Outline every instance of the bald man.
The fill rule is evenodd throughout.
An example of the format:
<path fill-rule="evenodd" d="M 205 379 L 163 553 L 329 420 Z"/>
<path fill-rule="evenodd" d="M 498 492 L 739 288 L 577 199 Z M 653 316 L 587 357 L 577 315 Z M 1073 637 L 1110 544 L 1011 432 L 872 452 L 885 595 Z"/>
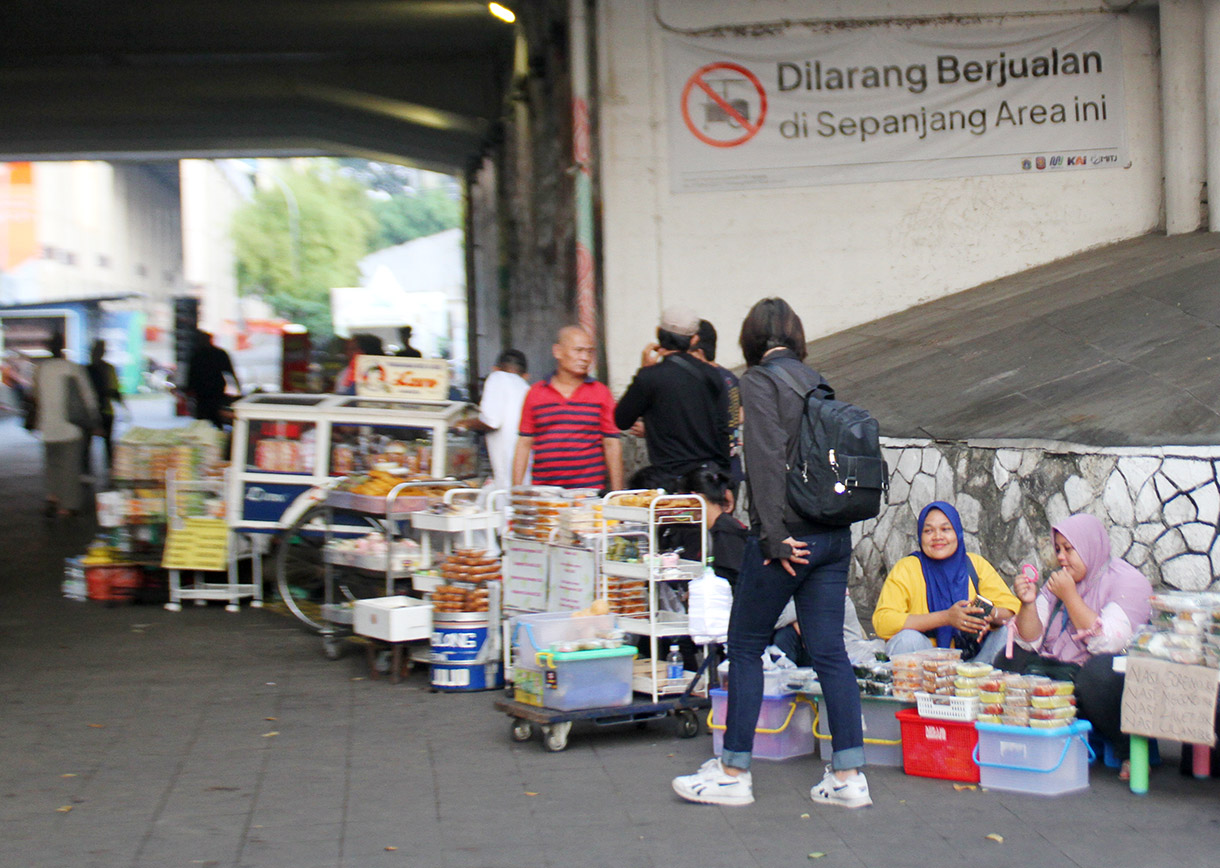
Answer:
<path fill-rule="evenodd" d="M 523 406 L 513 466 L 513 485 L 521 485 L 533 455 L 532 484 L 570 488 L 619 489 L 623 487 L 621 444 L 613 416 L 615 403 L 607 387 L 589 376 L 596 349 L 593 338 L 579 326 L 568 326 L 559 330 L 552 352 L 556 362 L 556 372 L 531 386 Z"/>

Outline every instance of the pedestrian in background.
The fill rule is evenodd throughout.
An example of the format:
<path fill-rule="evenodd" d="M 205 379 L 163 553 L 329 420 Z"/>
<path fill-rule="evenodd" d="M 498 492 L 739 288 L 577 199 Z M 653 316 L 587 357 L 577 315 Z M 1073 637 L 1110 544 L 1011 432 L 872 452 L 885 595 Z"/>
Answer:
<path fill-rule="evenodd" d="M 479 415 L 458 421 L 455 428 L 485 432 L 488 455 L 492 468 L 492 488 L 508 490 L 512 484 L 512 468 L 522 407 L 529 388 L 527 359 L 520 350 L 508 349 L 501 353 L 484 383 Z M 528 472 L 522 484 L 529 484 Z"/>
<path fill-rule="evenodd" d="M 240 383 L 235 373 L 231 359 L 226 351 L 214 345 L 212 334 L 198 329 L 196 336 L 195 347 L 188 361 L 187 383 L 186 387 L 188 395 L 194 400 L 194 418 L 211 422 L 216 427 L 223 430 L 224 424 L 222 413 L 229 402 L 226 398 L 226 389 L 230 380 L 236 394 L 240 394 Z"/>
<path fill-rule="evenodd" d="M 100 436 L 104 439 L 105 455 L 105 466 L 108 476 L 113 463 L 112 437 L 115 414 L 115 402 L 125 406 L 120 389 L 116 369 L 104 359 L 106 346 L 104 339 L 98 339 L 92 344 L 90 362 L 87 369 L 101 421 Z M 92 436 L 86 436 L 83 452 L 83 468 L 86 475 L 91 473 Z"/>
<path fill-rule="evenodd" d="M 43 442 L 44 450 L 46 492 L 44 515 L 66 517 L 78 514 L 83 503 L 80 474 L 82 444 L 89 441 L 98 425 L 96 399 L 85 367 L 65 359 L 63 334 L 56 333 L 49 338 L 46 347 L 52 356 L 37 364 L 34 373 L 32 389 L 36 419 L 35 429 Z M 72 405 L 83 405 L 85 417 L 93 417 L 82 428 L 70 418 L 77 414 Z"/>

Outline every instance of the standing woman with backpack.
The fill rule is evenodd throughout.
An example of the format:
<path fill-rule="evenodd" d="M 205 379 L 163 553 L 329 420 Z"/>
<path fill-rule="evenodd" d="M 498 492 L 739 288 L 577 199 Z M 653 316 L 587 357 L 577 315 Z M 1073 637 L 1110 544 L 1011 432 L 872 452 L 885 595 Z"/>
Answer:
<path fill-rule="evenodd" d="M 724 805 L 752 804 L 751 753 L 763 695 L 762 657 L 778 617 L 791 597 L 795 603 L 802 636 L 825 696 L 834 753 L 822 779 L 810 789 L 812 801 L 855 808 L 872 805 L 866 778 L 859 769 L 865 764 L 859 690 L 843 640 L 844 609 L 851 548 L 850 526 L 821 524 L 801 517 L 788 505 L 786 457 L 795 443 L 805 409 L 805 400 L 781 378 L 777 367 L 808 391 L 826 383 L 819 374 L 802 363 L 807 351 L 802 321 L 784 300 L 770 297 L 755 304 L 741 326 L 740 345 L 748 367 L 739 384 L 744 415 L 743 440 L 751 528 L 736 586 L 728 633 L 729 679 L 726 728 L 722 756 L 705 762 L 695 774 L 674 778 L 673 790 L 688 801 Z"/>

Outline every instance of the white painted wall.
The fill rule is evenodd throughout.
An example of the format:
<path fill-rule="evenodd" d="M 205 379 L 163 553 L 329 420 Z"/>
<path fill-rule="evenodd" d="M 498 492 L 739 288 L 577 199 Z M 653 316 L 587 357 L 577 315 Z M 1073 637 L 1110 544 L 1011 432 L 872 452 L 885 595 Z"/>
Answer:
<path fill-rule="evenodd" d="M 743 316 L 758 298 L 779 294 L 794 304 L 812 339 L 1080 251 L 1157 230 L 1161 222 L 1161 137 L 1155 8 L 1134 10 L 1122 20 L 1129 167 L 1055 175 L 1014 175 L 748 191 L 671 194 L 665 114 L 663 31 L 653 15 L 678 28 L 822 18 L 879 18 L 957 13 L 1031 13 L 1098 8 L 1087 3 L 1050 0 L 982 0 L 978 2 L 771 0 L 603 0 L 598 5 L 600 143 L 606 326 L 611 387 L 618 394 L 638 366 L 639 349 L 652 338 L 660 310 L 672 304 L 690 305 L 719 328 L 719 362 L 732 366 L 742 361 L 735 342 Z"/>
<path fill-rule="evenodd" d="M 251 195 L 252 185 L 249 172 L 240 160 L 185 160 L 180 162 L 182 209 L 183 269 L 187 288 L 200 296 L 200 327 L 216 336 L 217 343 L 231 349 L 242 319 L 237 290 L 234 240 L 232 233 L 233 214 Z"/>

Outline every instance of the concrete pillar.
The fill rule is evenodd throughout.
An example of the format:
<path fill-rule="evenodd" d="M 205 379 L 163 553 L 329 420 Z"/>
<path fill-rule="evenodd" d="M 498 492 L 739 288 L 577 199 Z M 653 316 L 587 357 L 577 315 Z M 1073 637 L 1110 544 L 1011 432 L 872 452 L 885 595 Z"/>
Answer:
<path fill-rule="evenodd" d="M 1200 84 L 1204 79 L 1203 8 L 1201 0 L 1161 0 L 1159 26 L 1160 33 L 1162 140 L 1164 174 L 1165 226 L 1168 235 L 1193 232 L 1199 229 L 1201 221 L 1200 199 L 1204 181 L 1207 176 L 1204 94 Z"/>
<path fill-rule="evenodd" d="M 1217 192 L 1220 188 L 1220 0 L 1204 0 L 1203 35 L 1206 120 L 1206 166 L 1209 190 L 1209 231 L 1220 231 L 1220 202 L 1216 201 Z"/>

